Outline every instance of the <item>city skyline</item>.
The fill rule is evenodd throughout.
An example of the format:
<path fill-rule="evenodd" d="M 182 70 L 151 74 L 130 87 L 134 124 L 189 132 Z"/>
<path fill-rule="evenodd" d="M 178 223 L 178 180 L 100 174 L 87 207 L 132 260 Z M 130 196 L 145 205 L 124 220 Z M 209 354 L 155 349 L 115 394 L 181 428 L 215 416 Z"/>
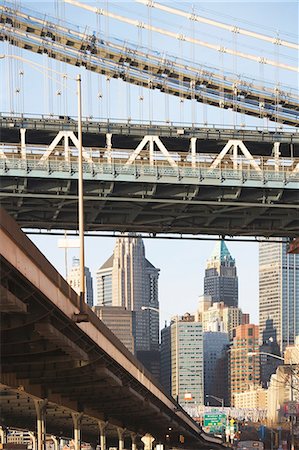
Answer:
<path fill-rule="evenodd" d="M 182 315 L 187 312 L 192 313 L 196 310 L 199 297 L 204 293 L 204 275 L 206 263 L 212 252 L 215 245 L 215 239 L 205 240 L 188 240 L 178 239 L 174 241 L 166 239 L 144 239 L 147 257 L 155 266 L 160 268 L 159 285 L 160 319 L 161 329 L 166 321 L 169 322 L 172 316 L 177 314 Z M 244 313 L 250 313 L 250 322 L 258 324 L 258 243 L 254 241 L 250 242 L 235 242 L 231 241 L 226 244 L 234 257 L 238 269 L 239 287 L 239 306 Z M 85 265 L 90 269 L 93 278 L 96 279 L 96 273 L 99 268 L 112 255 L 115 242 L 115 238 L 93 237 L 87 237 L 85 241 L 86 257 Z M 65 277 L 65 253 L 57 247 L 58 236 L 48 236 L 28 235 L 45 254 L 61 274 Z M 78 250 L 71 248 L 67 250 L 68 267 L 73 256 L 78 254 Z"/>

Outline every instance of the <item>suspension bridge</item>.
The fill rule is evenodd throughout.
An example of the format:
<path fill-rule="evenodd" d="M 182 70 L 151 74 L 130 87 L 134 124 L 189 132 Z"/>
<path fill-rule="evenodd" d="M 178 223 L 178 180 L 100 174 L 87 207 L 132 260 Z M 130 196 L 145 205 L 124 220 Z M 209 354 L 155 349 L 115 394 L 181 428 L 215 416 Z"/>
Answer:
<path fill-rule="evenodd" d="M 64 64 L 63 68 L 76 66 L 107 80 L 119 79 L 138 88 L 139 94 L 147 91 L 149 96 L 159 91 L 169 98 L 178 97 L 180 104 L 188 100 L 192 104 L 202 104 L 204 109 L 214 107 L 231 112 L 237 117 L 251 116 L 257 121 L 247 127 L 242 123 L 226 126 L 195 123 L 190 124 L 139 120 L 96 120 L 91 116 L 83 121 L 83 136 L 85 219 L 87 231 L 139 231 L 157 233 L 176 233 L 297 237 L 299 224 L 297 191 L 299 178 L 298 142 L 298 94 L 294 88 L 285 86 L 278 82 L 264 82 L 215 68 L 154 49 L 152 45 L 135 44 L 104 33 L 83 29 L 57 17 L 4 2 L 0 7 L 1 38 L 9 48 L 25 49 L 27 53 L 36 53 Z M 1 132 L 0 165 L 2 186 L 1 202 L 22 226 L 52 229 L 77 229 L 76 199 L 77 193 L 78 156 L 77 119 L 67 114 L 31 116 L 24 113 L 3 113 L 0 122 Z M 112 12 L 109 8 L 98 8 L 73 0 L 66 0 L 66 4 L 93 15 L 118 22 L 145 32 L 184 42 L 277 70 L 294 73 L 298 72 L 297 66 L 264 56 L 214 44 L 174 31 Z M 178 16 L 197 24 L 202 22 L 233 34 L 249 37 L 290 52 L 298 49 L 294 42 L 236 27 L 158 3 L 137 1 L 150 10 L 156 9 L 172 16 Z M 22 63 L 23 56 L 9 53 L 6 57 Z M 42 66 L 34 60 L 33 67 L 41 70 Z M 69 76 L 63 73 L 64 83 Z"/>
<path fill-rule="evenodd" d="M 170 5 L 149 0 L 137 0 L 129 5 L 105 1 L 91 5 L 74 0 L 35 3 L 34 11 L 26 8 L 17 0 L 13 2 L 0 1 L 0 55 L 1 73 L 0 158 L 1 204 L 9 214 L 1 209 L 1 309 L 2 325 L 1 354 L 3 371 L 1 380 L 2 424 L 37 430 L 37 450 L 43 450 L 46 438 L 46 423 L 57 449 L 57 436 L 73 437 L 76 450 L 80 448 L 81 432 L 86 441 L 96 444 L 99 437 L 101 450 L 115 444 L 122 450 L 125 444 L 136 450 L 140 437 L 147 433 L 154 435 L 157 442 L 174 447 L 222 449 L 221 440 L 204 434 L 201 429 L 172 398 L 168 397 L 146 371 L 93 314 L 18 227 L 53 230 L 77 230 L 78 179 L 82 168 L 84 183 L 85 232 L 120 231 L 241 236 L 296 237 L 299 232 L 298 192 L 299 180 L 299 133 L 297 37 L 291 31 L 292 16 L 288 22 L 291 30 L 285 33 L 264 27 L 237 22 L 222 11 L 225 21 L 195 7 Z M 76 89 L 73 82 L 79 73 L 82 77 L 85 116 L 81 124 L 79 110 L 76 116 Z M 82 149 L 83 165 L 77 161 Z"/>

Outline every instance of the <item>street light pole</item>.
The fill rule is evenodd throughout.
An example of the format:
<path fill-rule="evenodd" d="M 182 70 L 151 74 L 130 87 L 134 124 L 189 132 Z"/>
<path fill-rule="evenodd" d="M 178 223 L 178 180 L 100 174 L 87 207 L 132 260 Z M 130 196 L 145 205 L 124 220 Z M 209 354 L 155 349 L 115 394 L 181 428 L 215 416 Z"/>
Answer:
<path fill-rule="evenodd" d="M 224 407 L 224 399 L 222 398 L 217 397 L 213 395 L 206 394 L 207 399 L 208 397 L 212 398 L 221 403 L 222 410 Z"/>
<path fill-rule="evenodd" d="M 84 246 L 84 207 L 83 174 L 83 161 L 82 138 L 82 109 L 81 86 L 81 76 L 80 73 L 77 77 L 78 99 L 78 141 L 79 145 L 78 166 L 78 200 L 79 230 L 80 252 L 80 309 L 85 301 L 85 268 L 84 253 L 85 255 Z"/>
<path fill-rule="evenodd" d="M 85 265 L 84 256 L 85 252 L 84 245 L 84 204 L 83 200 L 84 196 L 83 187 L 83 157 L 82 134 L 82 105 L 81 82 L 81 75 L 79 74 L 76 79 L 77 83 L 78 107 L 78 178 L 78 205 L 79 227 L 80 255 L 80 310 L 82 310 L 82 305 L 85 301 Z M 25 62 L 38 71 L 42 72 L 46 69 L 39 64 L 26 59 L 20 56 L 0 54 L 0 59 L 9 58 Z M 58 74 L 65 75 L 57 71 L 50 69 L 45 70 Z"/>

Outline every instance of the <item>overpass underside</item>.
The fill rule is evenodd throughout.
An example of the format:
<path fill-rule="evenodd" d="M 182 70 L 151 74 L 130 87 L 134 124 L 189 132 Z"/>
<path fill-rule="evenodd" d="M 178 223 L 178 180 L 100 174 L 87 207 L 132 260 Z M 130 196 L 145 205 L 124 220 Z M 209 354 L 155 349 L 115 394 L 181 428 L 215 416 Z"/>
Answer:
<path fill-rule="evenodd" d="M 219 448 L 217 439 L 205 437 L 198 426 L 173 399 L 165 394 L 158 383 L 85 304 L 81 305 L 78 296 L 5 212 L 0 210 L 1 272 L 1 377 L 0 381 L 1 425 L 35 430 L 37 422 L 46 420 L 47 433 L 57 436 L 73 437 L 75 428 L 81 430 L 81 440 L 97 444 L 100 435 L 105 436 L 112 446 L 127 439 L 134 440 L 149 432 L 159 442 L 165 442 L 166 434 L 170 434 L 171 445 L 179 446 L 179 434 L 184 435 L 186 447 Z M 173 433 L 167 433 L 170 427 Z"/>

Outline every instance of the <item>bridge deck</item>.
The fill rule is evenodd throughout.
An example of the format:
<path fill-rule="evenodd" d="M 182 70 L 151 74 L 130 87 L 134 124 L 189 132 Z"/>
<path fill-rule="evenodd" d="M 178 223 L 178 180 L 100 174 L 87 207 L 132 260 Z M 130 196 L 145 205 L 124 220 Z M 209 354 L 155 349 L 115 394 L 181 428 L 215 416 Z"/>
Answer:
<path fill-rule="evenodd" d="M 169 150 L 189 152 L 190 138 L 197 138 L 196 151 L 200 153 L 219 153 L 219 149 L 223 147 L 229 139 L 243 140 L 252 155 L 271 156 L 274 142 L 280 142 L 280 154 L 285 157 L 293 155 L 299 157 L 299 130 L 278 127 L 277 129 L 257 127 L 248 128 L 238 127 L 225 127 L 218 125 L 211 126 L 200 124 L 191 125 L 175 123 L 164 124 L 158 123 L 141 123 L 93 120 L 85 119 L 82 124 L 83 136 L 83 144 L 89 147 L 106 147 L 106 133 L 111 133 L 113 146 L 117 148 L 133 148 L 144 135 L 155 135 L 161 138 Z M 49 144 L 58 131 L 70 131 L 77 132 L 77 118 L 65 117 L 49 117 L 39 116 L 35 117 L 25 116 L 6 116 L 2 114 L 0 118 L 0 134 L 2 142 L 13 143 L 20 141 L 20 128 L 26 129 L 26 142 L 33 144 Z"/>

